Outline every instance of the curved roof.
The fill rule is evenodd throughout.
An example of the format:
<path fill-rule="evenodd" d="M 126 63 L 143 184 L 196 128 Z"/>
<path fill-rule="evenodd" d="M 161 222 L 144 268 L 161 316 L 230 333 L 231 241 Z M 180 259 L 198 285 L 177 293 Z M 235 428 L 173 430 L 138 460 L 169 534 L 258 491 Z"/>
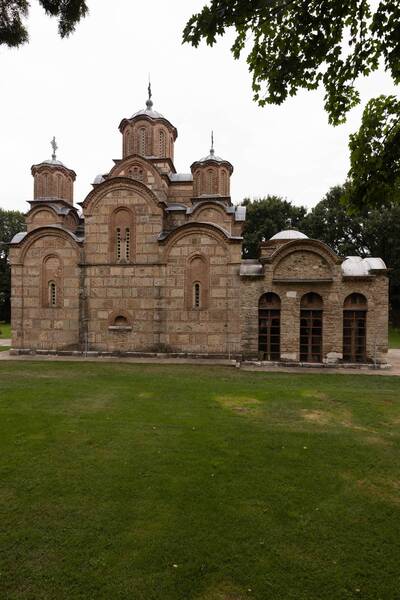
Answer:
<path fill-rule="evenodd" d="M 358 256 L 348 256 L 343 262 L 341 266 L 343 275 L 350 277 L 362 277 L 369 276 L 372 271 L 386 270 L 386 266 L 384 262 L 381 258 L 367 257 L 369 258 L 362 258 Z"/>
<path fill-rule="evenodd" d="M 285 240 L 304 239 L 308 239 L 308 236 L 307 236 L 301 232 L 293 229 L 288 229 L 290 230 L 283 230 L 279 232 L 270 238 L 272 240 Z"/>
<path fill-rule="evenodd" d="M 155 111 L 151 108 L 146 108 L 138 111 L 132 115 L 131 119 L 132 119 L 138 116 L 146 116 L 152 119 L 165 119 L 165 117 L 160 113 L 156 111 Z"/>

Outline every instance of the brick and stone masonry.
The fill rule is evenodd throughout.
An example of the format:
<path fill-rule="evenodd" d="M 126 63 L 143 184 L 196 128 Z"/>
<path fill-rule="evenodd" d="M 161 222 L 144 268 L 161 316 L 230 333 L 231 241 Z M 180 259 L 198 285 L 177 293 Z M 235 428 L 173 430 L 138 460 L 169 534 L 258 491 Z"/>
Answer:
<path fill-rule="evenodd" d="M 73 203 L 74 172 L 56 158 L 54 140 L 52 159 L 33 166 L 34 196 L 26 217 L 27 231 L 16 235 L 9 250 L 12 269 L 12 346 L 15 352 L 47 351 L 54 352 L 144 353 L 163 352 L 297 362 L 385 362 L 387 352 L 388 290 L 386 267 L 379 258 L 338 257 L 329 247 L 294 230 L 283 231 L 261 245 L 259 260 L 242 260 L 242 234 L 246 208 L 232 204 L 229 188 L 233 165 L 216 155 L 213 147 L 208 155 L 192 164 L 190 173 L 176 173 L 173 160 L 177 129 L 154 108 L 150 97 L 145 108 L 119 124 L 123 142 L 123 156 L 108 173 L 97 176 L 92 190 L 81 204 L 81 214 Z"/>

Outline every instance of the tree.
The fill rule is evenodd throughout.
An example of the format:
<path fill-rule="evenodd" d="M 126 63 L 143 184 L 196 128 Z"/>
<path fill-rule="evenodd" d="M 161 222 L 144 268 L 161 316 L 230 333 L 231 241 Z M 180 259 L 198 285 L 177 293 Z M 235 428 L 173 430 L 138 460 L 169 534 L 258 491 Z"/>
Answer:
<path fill-rule="evenodd" d="M 288 228 L 289 222 L 292 227 L 301 228 L 301 224 L 307 212 L 305 206 L 297 207 L 293 205 L 288 201 L 278 196 L 268 195 L 267 197 L 255 200 L 245 199 L 243 203 L 247 208 L 246 220 L 243 233 L 244 240 L 243 251 L 245 258 L 257 258 L 259 253 L 259 245 L 262 240 L 267 240 L 280 231 Z"/>
<path fill-rule="evenodd" d="M 25 229 L 25 218 L 22 212 L 16 211 L 7 211 L 0 208 L 0 321 L 4 321 L 8 322 L 10 318 L 11 276 L 11 272 L 8 259 L 9 253 L 9 243 L 15 234 Z"/>
<path fill-rule="evenodd" d="M 346 190 L 346 186 L 335 186 L 329 190 L 325 196 L 307 215 L 302 224 L 302 231 L 311 238 L 321 240 L 328 244 L 336 253 L 343 256 L 350 255 L 362 255 L 366 252 L 364 234 L 364 218 L 359 214 L 350 214 L 343 205 L 342 198 Z"/>
<path fill-rule="evenodd" d="M 4 44 L 10 47 L 16 47 L 21 45 L 28 41 L 28 32 L 22 20 L 27 17 L 30 5 L 27 0 L 0 0 L 0 45 Z M 64 38 L 74 31 L 77 23 L 87 14 L 88 8 L 85 0 L 39 0 L 40 5 L 44 8 L 45 12 L 50 16 L 58 18 L 58 28 L 60 36 Z"/>
<path fill-rule="evenodd" d="M 361 126 L 358 132 L 350 136 L 350 161 L 349 182 L 344 198 L 349 205 L 356 210 L 362 209 L 364 205 L 374 208 L 396 204 L 400 198 L 400 101 L 394 96 L 381 96 L 372 100 L 367 104 L 363 114 Z"/>
<path fill-rule="evenodd" d="M 341 199 L 347 192 L 346 186 L 335 186 L 326 195 L 307 215 L 302 223 L 302 231 L 312 238 L 322 240 L 335 250 L 340 256 L 357 255 L 382 257 L 389 269 L 390 318 L 393 324 L 400 325 L 400 204 L 390 207 L 351 213 L 347 211 Z"/>
<path fill-rule="evenodd" d="M 382 67 L 390 74 L 395 84 L 400 84 L 400 0 L 252 0 L 210 0 L 209 4 L 190 18 L 183 32 L 183 40 L 197 47 L 202 39 L 212 46 L 229 27 L 234 28 L 236 35 L 231 51 L 237 60 L 249 45 L 247 61 L 251 73 L 254 98 L 261 106 L 268 104 L 282 104 L 287 97 L 295 95 L 299 89 L 313 90 L 322 85 L 325 91 L 324 104 L 330 123 L 336 125 L 345 121 L 348 111 L 361 101 L 355 82 L 359 76 L 365 76 Z M 399 102 L 393 96 L 379 98 L 370 102 L 365 111 L 361 128 L 350 140 L 351 164 L 349 175 L 350 186 L 347 200 L 353 207 L 389 205 L 393 198 L 398 198 L 397 191 L 398 186 L 400 135 Z"/>

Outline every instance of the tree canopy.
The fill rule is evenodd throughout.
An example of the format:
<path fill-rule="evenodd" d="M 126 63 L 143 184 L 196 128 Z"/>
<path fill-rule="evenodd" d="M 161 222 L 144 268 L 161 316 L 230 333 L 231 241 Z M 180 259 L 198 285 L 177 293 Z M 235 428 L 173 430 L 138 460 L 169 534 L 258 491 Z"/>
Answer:
<path fill-rule="evenodd" d="M 29 37 L 24 21 L 28 15 L 30 4 L 27 0 L 0 0 L 0 45 L 6 45 L 10 47 L 17 47 L 28 41 Z M 38 0 L 40 4 L 48 15 L 58 19 L 58 27 L 59 33 L 62 38 L 67 36 L 75 30 L 76 24 L 88 13 L 88 8 L 85 0 Z"/>
<path fill-rule="evenodd" d="M 299 89 L 314 90 L 322 83 L 325 90 L 325 107 L 331 123 L 338 124 L 344 120 L 347 112 L 361 100 L 355 84 L 357 77 L 368 75 L 382 64 L 396 83 L 400 83 L 400 5 L 398 0 L 382 0 L 377 3 L 365 0 L 211 0 L 200 12 L 192 16 L 186 25 L 183 35 L 184 41 L 196 46 L 204 39 L 210 46 L 231 27 L 235 29 L 236 37 L 231 50 L 235 58 L 239 58 L 243 50 L 250 45 L 247 62 L 253 77 L 254 99 L 262 106 L 266 104 L 281 104 L 287 97 L 295 94 Z"/>
<path fill-rule="evenodd" d="M 193 15 L 187 23 L 183 33 L 183 40 L 197 47 L 203 39 L 211 46 L 230 28 L 235 29 L 235 39 L 231 50 L 236 59 L 248 50 L 247 61 L 251 75 L 255 101 L 260 105 L 281 104 L 300 89 L 313 90 L 322 85 L 324 92 L 324 105 L 330 123 L 336 125 L 345 121 L 348 111 L 361 102 L 356 80 L 361 76 L 367 76 L 379 68 L 383 68 L 396 84 L 400 84 L 400 0 L 211 0 L 199 13 Z M 388 206 L 399 200 L 400 128 L 400 102 L 393 96 L 382 96 L 370 101 L 365 109 L 360 130 L 350 138 L 351 166 L 348 176 L 349 184 L 345 198 L 353 208 Z"/>
<path fill-rule="evenodd" d="M 9 250 L 9 243 L 15 234 L 21 231 L 25 230 L 25 218 L 23 213 L 18 211 L 8 211 L 0 208 L 0 321 L 10 321 L 11 276 L 10 267 L 8 260 Z"/>

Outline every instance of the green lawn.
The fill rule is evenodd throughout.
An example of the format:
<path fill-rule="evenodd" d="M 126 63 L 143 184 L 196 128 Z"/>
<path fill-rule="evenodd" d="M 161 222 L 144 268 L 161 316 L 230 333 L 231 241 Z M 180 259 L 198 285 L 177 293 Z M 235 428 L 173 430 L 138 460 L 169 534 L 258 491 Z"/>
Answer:
<path fill-rule="evenodd" d="M 0 323 L 0 339 L 7 339 L 11 338 L 11 325 L 8 323 Z"/>
<path fill-rule="evenodd" d="M 399 553 L 400 527 L 400 378 L 376 376 L 248 373 L 229 368 L 83 363 L 8 362 L 0 362 L 0 598 L 6 600 L 295 600 L 398 600 L 400 586 Z"/>
<path fill-rule="evenodd" d="M 400 348 L 400 330 L 395 328 L 389 327 L 389 348 Z"/>
<path fill-rule="evenodd" d="M 2 352 L 10 350 L 10 346 L 0 346 L 0 352 Z"/>

